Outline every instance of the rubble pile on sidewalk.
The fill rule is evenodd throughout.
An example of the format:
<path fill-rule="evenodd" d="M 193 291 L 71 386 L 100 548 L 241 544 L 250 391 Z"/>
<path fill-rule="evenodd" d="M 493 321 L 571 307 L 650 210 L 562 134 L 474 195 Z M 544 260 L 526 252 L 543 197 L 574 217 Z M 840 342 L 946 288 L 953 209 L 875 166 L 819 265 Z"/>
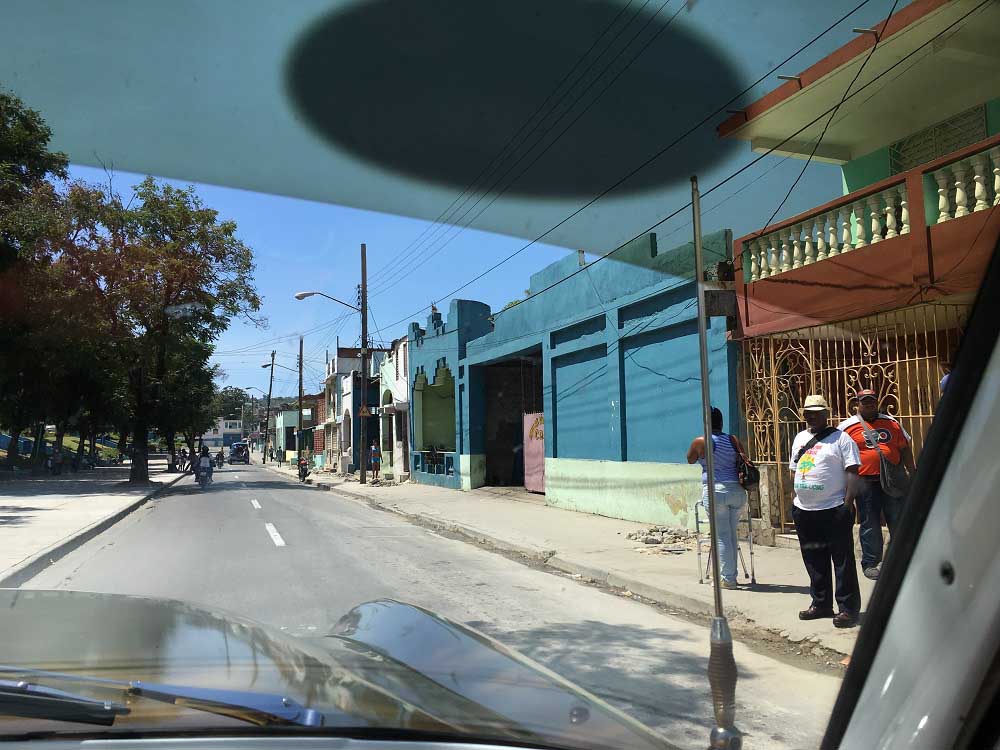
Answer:
<path fill-rule="evenodd" d="M 626 535 L 626 539 L 631 541 L 642 542 L 644 546 L 636 548 L 637 551 L 653 553 L 679 553 L 694 549 L 696 545 L 696 536 L 694 531 L 682 528 L 657 525 L 631 532 Z"/>

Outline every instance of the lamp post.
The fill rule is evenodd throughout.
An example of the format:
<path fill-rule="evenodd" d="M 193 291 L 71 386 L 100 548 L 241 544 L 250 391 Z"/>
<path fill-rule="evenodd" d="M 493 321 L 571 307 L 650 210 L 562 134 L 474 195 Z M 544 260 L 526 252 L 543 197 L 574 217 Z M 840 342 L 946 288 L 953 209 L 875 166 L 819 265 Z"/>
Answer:
<path fill-rule="evenodd" d="M 312 296 L 321 296 L 358 312 L 361 316 L 361 387 L 359 416 L 360 422 L 360 475 L 359 480 L 361 484 L 366 484 L 366 414 L 367 410 L 368 360 L 367 301 L 367 281 L 366 244 L 361 243 L 361 281 L 360 308 L 319 291 L 307 291 L 299 292 L 294 295 L 295 299 L 302 300 Z"/>
<path fill-rule="evenodd" d="M 255 397 L 252 397 L 251 402 L 251 410 L 252 414 L 251 418 L 258 426 L 256 407 L 256 401 Z M 260 392 L 263 396 L 267 396 L 266 392 L 259 388 L 254 386 L 248 386 L 243 389 L 247 391 L 256 390 Z M 266 425 L 265 423 L 265 439 L 266 437 Z"/>
<path fill-rule="evenodd" d="M 270 408 L 271 398 L 273 386 L 273 381 L 274 367 L 280 367 L 294 371 L 290 368 L 275 362 L 276 351 L 272 351 L 271 356 L 271 362 L 262 364 L 261 367 L 265 369 L 270 368 L 269 388 L 267 395 L 267 403 L 265 421 L 264 455 L 262 459 L 262 463 L 266 463 L 267 448 L 269 437 L 269 430 Z"/>

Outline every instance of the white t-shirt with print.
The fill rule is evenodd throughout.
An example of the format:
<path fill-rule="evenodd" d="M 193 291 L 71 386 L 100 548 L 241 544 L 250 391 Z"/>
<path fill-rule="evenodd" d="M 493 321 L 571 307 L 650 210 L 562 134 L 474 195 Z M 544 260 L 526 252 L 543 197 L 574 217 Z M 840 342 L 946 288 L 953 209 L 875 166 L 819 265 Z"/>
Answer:
<path fill-rule="evenodd" d="M 814 436 L 807 429 L 795 436 L 792 444 L 789 467 L 794 471 L 794 505 L 803 510 L 824 510 L 836 507 L 844 503 L 846 488 L 846 468 L 860 465 L 860 457 L 857 445 L 851 437 L 839 430 L 835 430 L 818 442 L 803 455 L 796 465 L 794 458 L 799 452 Z"/>

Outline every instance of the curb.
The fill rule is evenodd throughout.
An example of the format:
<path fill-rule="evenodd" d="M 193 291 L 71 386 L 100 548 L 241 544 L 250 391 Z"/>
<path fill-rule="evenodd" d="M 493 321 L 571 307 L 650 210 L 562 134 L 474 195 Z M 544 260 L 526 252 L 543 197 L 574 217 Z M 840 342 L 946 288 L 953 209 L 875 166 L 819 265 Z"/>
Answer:
<path fill-rule="evenodd" d="M 0 580 L 0 588 L 18 588 L 45 569 L 82 545 L 117 523 L 165 490 L 177 483 L 186 475 L 182 473 L 127 506 L 112 514 L 96 521 L 73 535 L 37 553 L 29 559 L 11 568 Z"/>
<path fill-rule="evenodd" d="M 699 617 L 713 617 L 714 609 L 712 603 L 650 584 L 616 572 L 590 566 L 560 556 L 556 550 L 545 550 L 500 539 L 475 528 L 421 513 L 410 513 L 391 505 L 386 505 L 367 495 L 324 482 L 314 482 L 310 476 L 305 482 L 314 487 L 366 505 L 376 510 L 393 514 L 417 524 L 454 535 L 469 543 L 481 545 L 500 553 L 512 554 L 571 575 L 632 594 L 662 606 Z M 761 632 L 765 630 L 791 645 L 800 643 L 786 638 L 776 629 L 748 620 L 744 612 L 736 607 L 726 606 L 725 613 L 735 631 Z M 821 648 L 839 656 L 850 655 L 834 646 L 820 643 Z M 297 479 L 284 472 L 264 466 L 272 472 Z"/>
<path fill-rule="evenodd" d="M 344 490 L 336 486 L 326 486 L 334 493 L 366 504 L 374 509 L 400 516 L 411 521 L 415 521 L 439 531 L 455 534 L 468 541 L 488 546 L 499 551 L 518 555 L 533 561 L 545 564 L 556 554 L 556 550 L 548 550 L 522 545 L 497 538 L 476 528 L 418 513 L 408 513 L 393 506 L 388 506 L 362 494 Z"/>

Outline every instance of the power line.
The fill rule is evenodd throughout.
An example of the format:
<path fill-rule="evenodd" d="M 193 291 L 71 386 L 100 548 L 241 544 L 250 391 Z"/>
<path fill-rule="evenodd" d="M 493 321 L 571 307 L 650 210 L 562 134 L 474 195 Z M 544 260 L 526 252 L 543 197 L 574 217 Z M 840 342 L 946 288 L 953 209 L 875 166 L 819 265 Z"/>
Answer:
<path fill-rule="evenodd" d="M 396 260 L 406 256 L 409 250 L 431 229 L 436 229 L 438 224 L 448 215 L 451 210 L 468 191 L 473 188 L 480 179 L 499 165 L 507 150 L 524 129 L 547 105 L 563 85 L 590 54 L 602 39 L 615 25 L 633 1 L 628 0 L 583 55 L 579 57 L 575 63 L 550 92 L 546 98 L 522 124 L 508 140 L 501 149 L 438 217 L 427 227 L 402 251 L 372 274 L 371 281 L 376 283 L 379 278 L 384 278 L 383 274 L 388 269 L 393 269 Z M 567 91 L 571 90 L 602 55 L 612 46 L 623 31 L 633 21 L 629 20 L 619 31 L 604 50 L 595 59 L 584 73 L 569 86 Z M 553 110 L 551 108 L 517 145 L 520 146 Z M 641 7 L 632 20 L 637 17 Z"/>
<path fill-rule="evenodd" d="M 936 35 L 930 38 L 883 71 L 835 106 L 828 109 L 787 137 L 732 173 L 716 184 L 701 193 L 702 198 L 709 195 L 771 154 L 792 139 L 818 122 L 845 101 L 858 95 L 929 44 L 993 0 L 983 0 L 977 5 Z M 579 213 L 602 196 L 598 196 L 535 239 L 528 243 L 460 286 L 438 299 L 447 298 L 463 290 L 525 250 L 546 235 Z M 688 202 L 591 263 L 587 268 L 609 257 L 633 241 L 674 217 L 691 206 L 691 201 Z M 581 268 L 537 292 L 533 297 L 545 292 L 579 273 Z M 425 306 L 389 325 L 389 328 L 411 319 L 429 307 Z M 670 144 L 624 178 L 616 186 L 670 148 Z M 615 186 L 611 187 L 601 195 L 611 191 Z M 499 311 L 494 317 L 499 316 L 503 311 Z"/>
<path fill-rule="evenodd" d="M 863 0 L 858 5 L 811 39 L 748 86 L 711 112 L 617 181 L 563 219 L 501 261 L 501 265 L 535 244 L 553 231 L 574 218 L 606 195 L 619 187 L 636 174 L 651 164 L 727 108 L 779 69 L 867 4 L 871 0 Z M 487 274 L 498 266 L 487 269 Z"/>
<path fill-rule="evenodd" d="M 602 97 L 646 50 L 673 22 L 686 5 L 682 4 L 662 27 L 658 29 L 633 56 L 580 112 L 547 145 L 474 216 L 462 226 L 456 223 L 457 231 L 436 249 L 429 254 L 427 258 L 433 257 L 463 232 L 501 197 L 557 143 Z M 664 0 L 660 7 L 633 36 L 622 50 L 567 109 L 557 119 L 553 127 L 565 118 L 591 87 L 598 82 L 624 52 L 646 29 L 671 0 Z M 462 221 L 512 170 L 540 144 L 547 134 L 546 132 L 523 154 L 459 217 L 458 222 Z M 384 286 L 378 291 L 379 295 L 406 277 L 402 276 L 388 286 Z"/>
<path fill-rule="evenodd" d="M 859 67 L 854 77 L 846 88 L 842 97 L 834 109 L 814 145 L 805 163 L 783 198 L 757 235 L 759 237 L 772 222 L 783 207 L 810 165 L 822 142 L 840 107 L 848 97 L 851 89 L 859 78 L 878 47 L 879 42 L 896 10 L 899 0 L 893 0 L 889 13 L 882 25 L 882 30 L 875 33 L 875 41 L 871 48 Z"/>

